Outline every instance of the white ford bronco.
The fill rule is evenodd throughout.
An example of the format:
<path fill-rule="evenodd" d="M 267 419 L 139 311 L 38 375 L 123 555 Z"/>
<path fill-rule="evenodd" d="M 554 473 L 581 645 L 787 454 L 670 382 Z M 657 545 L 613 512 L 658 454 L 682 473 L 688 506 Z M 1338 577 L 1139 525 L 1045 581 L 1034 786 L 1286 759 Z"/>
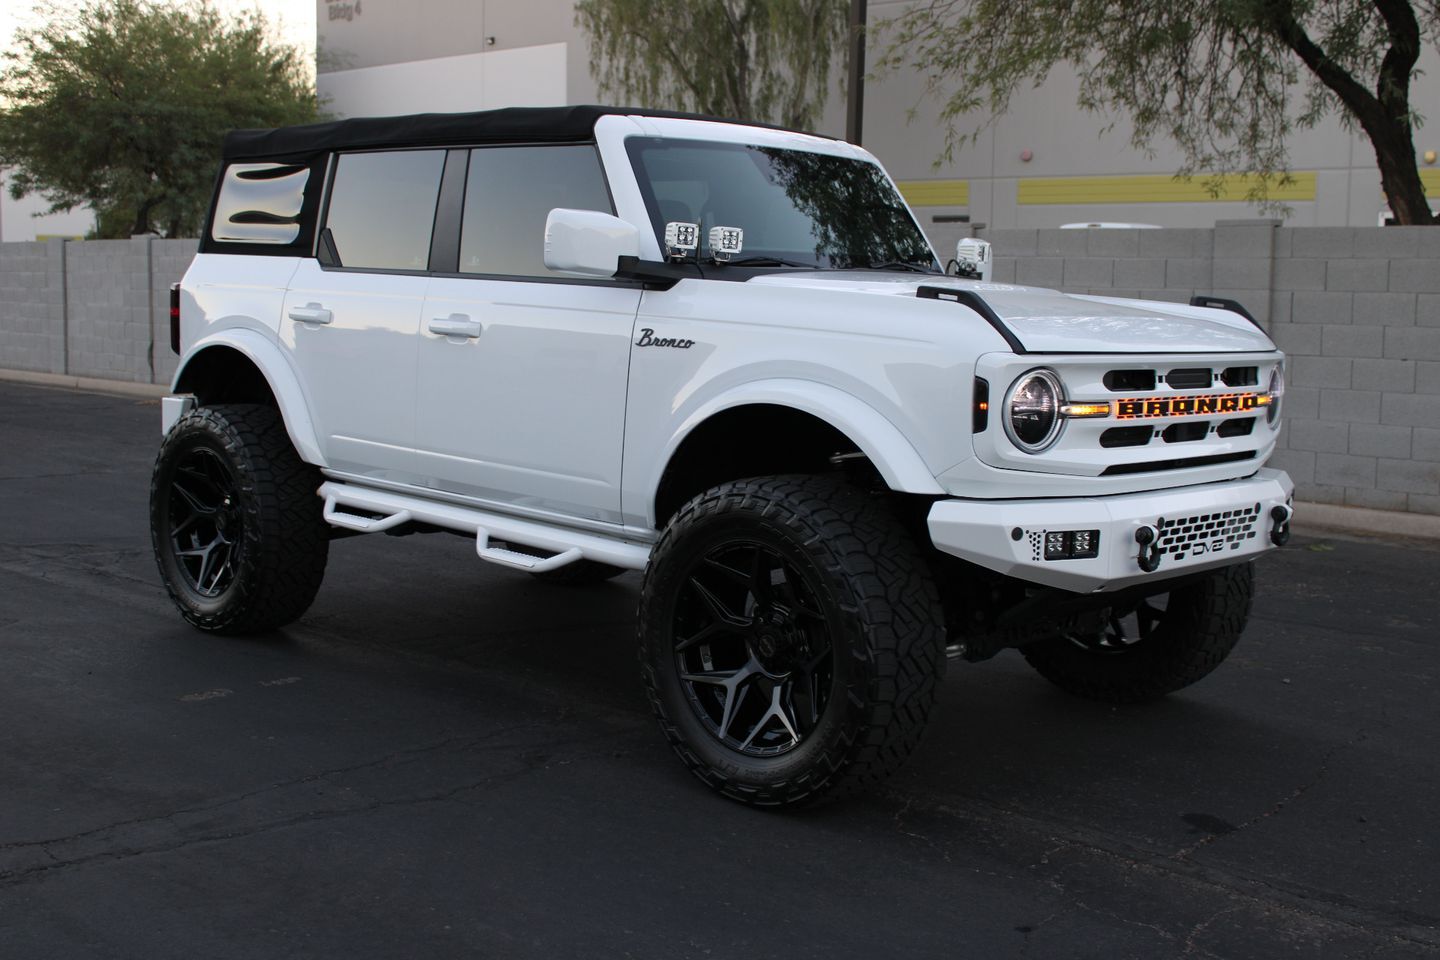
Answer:
<path fill-rule="evenodd" d="M 153 542 L 161 574 L 183 617 L 201 629 L 225 633 L 271 631 L 303 615 L 320 586 L 331 540 L 347 535 L 444 530 L 472 538 L 480 559 L 570 586 L 643 570 L 638 619 L 641 673 L 660 727 L 688 767 L 711 788 L 748 804 L 791 804 L 875 782 L 916 747 L 949 658 L 978 661 L 1014 647 L 1048 680 L 1079 696 L 1131 702 L 1168 694 L 1209 674 L 1236 644 L 1251 606 L 1254 557 L 1288 539 L 1293 484 L 1264 464 L 1275 443 L 1283 390 L 1282 355 L 1238 303 L 1200 298 L 1188 305 L 1074 295 L 989 281 L 988 245 L 969 239 L 942 262 L 875 157 L 853 145 L 802 133 L 673 114 L 596 106 L 366 119 L 230 134 L 199 253 L 172 297 L 172 345 L 180 355 L 151 490 Z"/>

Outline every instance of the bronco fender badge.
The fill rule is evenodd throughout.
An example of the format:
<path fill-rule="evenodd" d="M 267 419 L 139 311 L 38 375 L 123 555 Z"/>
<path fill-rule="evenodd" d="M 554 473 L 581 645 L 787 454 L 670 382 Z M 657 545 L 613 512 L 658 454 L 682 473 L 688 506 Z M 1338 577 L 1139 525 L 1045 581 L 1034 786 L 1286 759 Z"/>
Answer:
<path fill-rule="evenodd" d="M 642 328 L 640 337 L 634 344 L 638 347 L 646 347 L 650 346 L 688 349 L 694 345 L 695 341 L 688 339 L 664 337 L 655 337 L 653 328 Z"/>

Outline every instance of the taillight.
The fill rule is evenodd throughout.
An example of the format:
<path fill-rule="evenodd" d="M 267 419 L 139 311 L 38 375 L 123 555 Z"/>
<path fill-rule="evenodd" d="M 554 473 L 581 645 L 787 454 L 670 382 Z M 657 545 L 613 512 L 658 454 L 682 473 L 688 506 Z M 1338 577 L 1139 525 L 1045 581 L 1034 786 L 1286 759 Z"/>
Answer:
<path fill-rule="evenodd" d="M 170 320 L 170 345 L 172 350 L 176 355 L 180 355 L 180 283 L 176 282 L 170 286 L 169 316 Z"/>

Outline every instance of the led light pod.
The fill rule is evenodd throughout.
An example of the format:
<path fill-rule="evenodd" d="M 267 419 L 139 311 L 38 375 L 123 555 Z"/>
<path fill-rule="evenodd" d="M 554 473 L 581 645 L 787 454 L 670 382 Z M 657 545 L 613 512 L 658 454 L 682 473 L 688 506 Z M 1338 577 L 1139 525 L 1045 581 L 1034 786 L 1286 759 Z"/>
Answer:
<path fill-rule="evenodd" d="M 715 262 L 722 263 L 729 261 L 732 257 L 741 252 L 743 243 L 743 230 L 737 227 L 715 226 L 709 230 L 708 238 L 711 255 Z"/>
<path fill-rule="evenodd" d="M 669 260 L 686 260 L 698 250 L 700 229 L 697 223 L 674 221 L 666 223 L 664 235 L 665 254 Z"/>

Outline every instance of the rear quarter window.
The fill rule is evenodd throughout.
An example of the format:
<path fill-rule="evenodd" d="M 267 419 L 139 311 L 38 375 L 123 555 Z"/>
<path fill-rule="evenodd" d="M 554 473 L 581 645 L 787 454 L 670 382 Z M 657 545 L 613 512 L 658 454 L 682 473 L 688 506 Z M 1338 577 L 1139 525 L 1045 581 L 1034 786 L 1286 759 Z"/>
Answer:
<path fill-rule="evenodd" d="M 299 238 L 306 187 L 310 178 L 310 168 L 305 165 L 270 163 L 233 163 L 223 173 L 210 233 L 214 241 L 290 245 Z"/>

